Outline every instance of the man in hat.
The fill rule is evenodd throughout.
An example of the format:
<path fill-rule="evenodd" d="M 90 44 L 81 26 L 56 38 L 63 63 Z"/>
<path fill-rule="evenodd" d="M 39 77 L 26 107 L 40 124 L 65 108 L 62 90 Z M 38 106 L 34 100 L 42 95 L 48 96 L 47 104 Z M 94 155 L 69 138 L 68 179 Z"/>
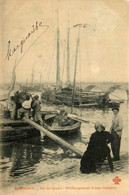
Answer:
<path fill-rule="evenodd" d="M 102 123 L 98 122 L 96 122 L 95 125 L 95 129 L 96 131 L 91 135 L 89 143 L 87 148 L 81 160 L 81 164 L 80 169 L 82 173 L 89 173 L 96 172 L 97 164 L 104 161 L 106 158 L 107 157 L 110 162 L 111 166 L 112 171 L 113 170 L 113 166 L 112 161 L 110 155 L 110 149 L 107 144 L 111 143 L 113 141 L 113 137 L 109 132 L 105 131 L 105 128 Z"/>
<path fill-rule="evenodd" d="M 114 115 L 112 120 L 112 124 L 110 130 L 110 131 L 114 138 L 113 142 L 111 144 L 112 152 L 114 157 L 113 160 L 115 161 L 120 160 L 120 146 L 122 133 L 123 125 L 123 121 L 120 115 L 119 114 L 119 107 L 117 106 L 113 107 L 112 110 Z"/>
<path fill-rule="evenodd" d="M 41 117 L 41 103 L 39 99 L 39 96 L 37 95 L 36 94 L 33 98 L 32 105 L 31 103 L 31 107 L 33 110 L 33 114 L 34 120 L 35 122 L 39 122 L 41 126 L 42 124 L 43 126 L 43 121 Z"/>

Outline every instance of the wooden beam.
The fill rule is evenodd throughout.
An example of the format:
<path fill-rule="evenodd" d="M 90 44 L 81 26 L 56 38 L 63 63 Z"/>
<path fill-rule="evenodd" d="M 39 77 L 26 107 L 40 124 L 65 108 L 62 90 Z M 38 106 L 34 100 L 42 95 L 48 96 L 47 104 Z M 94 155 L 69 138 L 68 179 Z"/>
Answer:
<path fill-rule="evenodd" d="M 95 122 L 89 121 L 79 117 L 77 115 L 73 114 L 68 114 L 68 117 L 79 122 L 90 123 L 95 124 Z"/>
<path fill-rule="evenodd" d="M 47 130 L 43 127 L 34 122 L 29 119 L 23 118 L 23 122 L 24 121 L 29 124 L 33 127 L 42 132 L 49 137 L 60 144 L 73 152 L 80 157 L 84 156 L 83 155 L 83 152 L 77 149 L 73 146 L 61 138 L 51 132 Z"/>

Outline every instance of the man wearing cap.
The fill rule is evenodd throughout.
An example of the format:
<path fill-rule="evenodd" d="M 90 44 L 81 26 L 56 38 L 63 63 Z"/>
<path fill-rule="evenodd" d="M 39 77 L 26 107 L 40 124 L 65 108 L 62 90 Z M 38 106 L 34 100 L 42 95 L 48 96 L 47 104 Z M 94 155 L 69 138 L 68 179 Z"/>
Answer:
<path fill-rule="evenodd" d="M 113 166 L 112 161 L 110 155 L 110 148 L 106 145 L 113 141 L 113 137 L 109 132 L 105 131 L 105 127 L 100 122 L 96 122 L 95 125 L 95 129 L 96 131 L 91 135 L 89 143 L 87 149 L 84 154 L 81 160 L 81 164 L 80 169 L 82 173 L 89 173 L 96 172 L 96 166 L 99 162 L 103 162 L 106 158 L 107 156 L 109 160 L 111 165 L 111 169 L 113 170 Z"/>
<path fill-rule="evenodd" d="M 112 108 L 112 110 L 114 114 L 112 121 L 112 125 L 111 126 L 110 131 L 114 138 L 113 142 L 111 144 L 112 152 L 114 157 L 113 160 L 115 161 L 120 160 L 120 148 L 121 138 L 123 126 L 123 121 L 120 115 L 119 114 L 119 108 L 120 107 L 116 106 Z"/>
<path fill-rule="evenodd" d="M 39 96 L 37 95 L 35 96 L 34 96 L 31 106 L 31 107 L 33 110 L 34 121 L 37 122 L 41 123 L 39 124 L 42 125 L 43 125 L 43 121 L 41 117 L 41 103 L 39 99 Z"/>

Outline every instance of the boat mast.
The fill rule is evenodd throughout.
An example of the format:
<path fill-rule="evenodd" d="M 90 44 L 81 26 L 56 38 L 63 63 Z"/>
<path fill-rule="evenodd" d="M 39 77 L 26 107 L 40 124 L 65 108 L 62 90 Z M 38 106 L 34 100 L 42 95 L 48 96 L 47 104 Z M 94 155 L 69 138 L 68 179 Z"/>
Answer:
<path fill-rule="evenodd" d="M 68 26 L 67 39 L 67 71 L 66 69 L 67 73 L 67 84 L 71 83 L 70 82 L 70 54 L 69 41 L 70 30 L 69 25 L 69 14 L 68 16 Z"/>
<path fill-rule="evenodd" d="M 57 11 L 57 66 L 56 79 L 56 87 L 59 87 L 60 85 L 60 57 L 59 59 L 60 51 L 60 47 L 59 40 L 60 42 L 59 37 L 59 30 L 58 17 L 58 9 Z"/>
<path fill-rule="evenodd" d="M 74 76 L 73 88 L 72 101 L 71 114 L 73 112 L 74 100 L 75 94 L 75 90 L 76 78 L 76 74 L 77 64 L 78 50 L 79 43 L 80 39 L 79 41 L 80 27 L 78 30 L 78 36 L 77 41 L 76 50 L 75 63 Z"/>

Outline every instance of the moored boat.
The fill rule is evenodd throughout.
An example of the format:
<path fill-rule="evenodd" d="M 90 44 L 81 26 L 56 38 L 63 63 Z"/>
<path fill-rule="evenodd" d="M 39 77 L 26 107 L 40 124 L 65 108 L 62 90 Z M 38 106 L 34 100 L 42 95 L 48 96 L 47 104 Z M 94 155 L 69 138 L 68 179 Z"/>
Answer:
<path fill-rule="evenodd" d="M 48 122 L 47 124 L 47 120 L 44 124 L 44 126 L 47 130 L 51 130 L 50 131 L 62 136 L 66 135 L 64 136 L 74 134 L 78 132 L 79 131 L 81 126 L 81 122 L 79 122 L 75 120 L 71 119 L 72 124 L 70 125 L 64 126 L 60 126 L 56 123 L 53 123 L 51 126 Z"/>
<path fill-rule="evenodd" d="M 1 117 L 0 124 L 0 141 L 7 141 L 5 142 L 13 141 L 30 138 L 31 137 L 36 136 L 40 136 L 40 132 L 36 129 L 32 127 L 32 126 L 21 120 L 11 120 L 9 117 L 9 112 L 4 112 L 5 115 Z M 44 128 L 54 133 L 62 136 L 67 135 L 74 133 L 74 134 L 79 131 L 81 126 L 81 122 L 75 121 L 77 120 L 70 119 L 71 121 L 71 125 L 64 126 L 56 125 L 55 127 L 54 119 L 56 115 L 55 112 L 44 111 L 43 113 L 42 111 L 42 116 L 44 123 Z"/>

